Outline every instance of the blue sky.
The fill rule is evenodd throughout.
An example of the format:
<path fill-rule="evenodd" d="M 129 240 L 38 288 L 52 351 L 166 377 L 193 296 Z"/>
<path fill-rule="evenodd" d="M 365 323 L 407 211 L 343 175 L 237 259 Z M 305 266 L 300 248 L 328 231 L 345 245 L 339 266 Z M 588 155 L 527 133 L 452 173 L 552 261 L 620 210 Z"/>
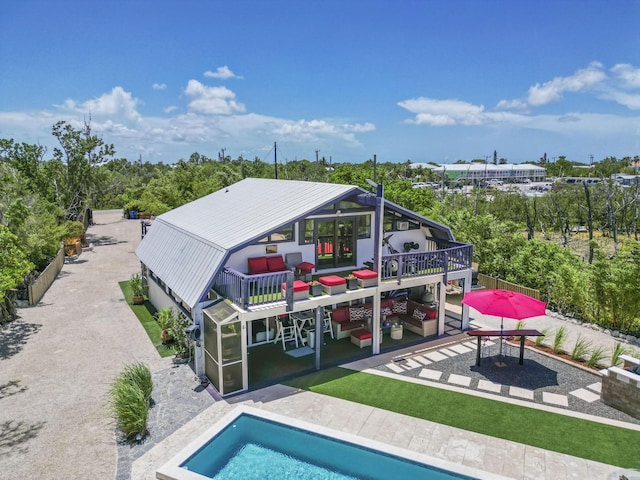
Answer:
<path fill-rule="evenodd" d="M 321 0 L 298 1 L 134 0 L 122 1 L 20 0 L 0 4 L 0 137 L 47 146 L 50 155 L 55 144 L 50 127 L 60 119 L 80 127 L 90 114 L 93 130 L 116 148 L 117 157 L 170 164 L 195 152 L 215 158 L 223 148 L 227 156 L 272 161 L 274 141 L 278 143 L 278 161 L 315 159 L 315 152 L 334 162 L 362 162 L 376 155 L 380 162 L 450 162 L 498 155 L 513 163 L 563 156 L 575 161 L 640 155 L 640 1 L 545 0 L 535 1 Z"/>

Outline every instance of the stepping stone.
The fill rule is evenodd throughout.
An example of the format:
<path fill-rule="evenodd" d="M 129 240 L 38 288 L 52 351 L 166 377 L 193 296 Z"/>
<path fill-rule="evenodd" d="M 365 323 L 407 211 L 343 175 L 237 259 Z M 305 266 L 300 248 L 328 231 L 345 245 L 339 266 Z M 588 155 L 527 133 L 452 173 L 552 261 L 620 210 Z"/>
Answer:
<path fill-rule="evenodd" d="M 452 350 L 458 353 L 458 354 L 462 354 L 467 353 L 472 351 L 472 349 L 468 348 L 461 344 L 457 344 L 450 347 L 450 350 Z"/>
<path fill-rule="evenodd" d="M 423 368 L 419 374 L 419 377 L 431 380 L 439 380 L 442 375 L 442 372 L 434 370 Z"/>
<path fill-rule="evenodd" d="M 404 371 L 404 369 L 398 365 L 394 363 L 389 363 L 384 365 L 391 370 L 396 373 L 403 373 Z"/>
<path fill-rule="evenodd" d="M 586 388 L 587 388 L 596 392 L 600 393 L 601 391 L 602 383 L 600 382 L 598 382 L 587 386 Z"/>
<path fill-rule="evenodd" d="M 448 382 L 454 384 L 467 387 L 469 386 L 471 382 L 471 378 L 466 376 L 455 374 L 450 374 L 449 379 L 448 377 Z"/>
<path fill-rule="evenodd" d="M 434 362 L 435 362 L 449 358 L 445 355 L 444 355 L 437 351 L 433 351 L 435 352 L 429 352 L 424 355 L 424 357 L 425 357 Z"/>
<path fill-rule="evenodd" d="M 568 407 L 568 398 L 566 395 L 556 394 L 549 392 L 542 392 L 542 398 L 543 402 L 561 406 Z"/>
<path fill-rule="evenodd" d="M 410 370 L 421 366 L 421 364 L 414 360 L 410 358 L 406 360 L 404 365 L 406 369 Z"/>
<path fill-rule="evenodd" d="M 570 395 L 572 395 L 580 399 L 589 403 L 591 403 L 595 401 L 600 399 L 600 395 L 581 388 L 574 391 L 570 392 Z"/>
<path fill-rule="evenodd" d="M 458 353 L 454 351 L 447 348 L 443 348 L 439 350 L 439 352 L 449 357 L 453 357 L 458 355 Z"/>
<path fill-rule="evenodd" d="M 497 383 L 481 379 L 481 380 L 478 381 L 478 385 L 477 388 L 482 390 L 489 391 L 495 393 L 499 393 L 501 392 L 502 384 Z"/>
<path fill-rule="evenodd" d="M 528 389 L 512 386 L 509 389 L 509 395 L 530 400 L 534 400 L 534 391 Z"/>
<path fill-rule="evenodd" d="M 413 357 L 414 360 L 421 363 L 421 364 L 426 366 L 432 363 L 431 361 L 420 355 L 420 356 Z"/>

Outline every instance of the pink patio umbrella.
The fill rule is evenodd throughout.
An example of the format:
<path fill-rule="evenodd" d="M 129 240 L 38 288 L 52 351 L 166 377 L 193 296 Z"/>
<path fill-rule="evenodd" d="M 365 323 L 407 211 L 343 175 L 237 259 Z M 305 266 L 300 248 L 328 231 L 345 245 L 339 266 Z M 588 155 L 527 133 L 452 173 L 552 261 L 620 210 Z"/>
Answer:
<path fill-rule="evenodd" d="M 462 303 L 472 307 L 484 315 L 501 316 L 501 324 L 500 329 L 502 334 L 503 328 L 503 321 L 505 317 L 517 320 L 546 315 L 546 303 L 521 293 L 511 291 L 494 289 L 488 290 L 479 290 L 466 293 L 463 298 Z M 500 344 L 500 356 L 502 353 L 502 341 Z"/>

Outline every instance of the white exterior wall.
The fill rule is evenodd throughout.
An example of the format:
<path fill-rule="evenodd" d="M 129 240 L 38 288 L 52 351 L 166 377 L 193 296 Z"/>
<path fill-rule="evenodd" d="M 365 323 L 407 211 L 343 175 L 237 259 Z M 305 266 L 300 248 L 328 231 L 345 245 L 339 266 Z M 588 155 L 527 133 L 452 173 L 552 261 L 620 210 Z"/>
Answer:
<path fill-rule="evenodd" d="M 164 308 L 172 308 L 176 312 L 180 311 L 172 297 L 166 293 L 166 292 L 160 285 L 150 278 L 148 281 L 148 298 L 154 307 L 159 311 Z"/>

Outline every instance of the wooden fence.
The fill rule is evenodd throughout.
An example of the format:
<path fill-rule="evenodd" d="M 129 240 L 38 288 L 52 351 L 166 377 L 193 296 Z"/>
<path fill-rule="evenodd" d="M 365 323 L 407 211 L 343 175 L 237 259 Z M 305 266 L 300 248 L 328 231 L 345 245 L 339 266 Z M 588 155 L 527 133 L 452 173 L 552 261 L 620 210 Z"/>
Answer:
<path fill-rule="evenodd" d="M 536 299 L 540 300 L 540 292 L 537 290 L 529 288 L 500 279 L 491 277 L 483 274 L 478 273 L 478 284 L 488 289 L 499 289 L 512 291 L 524 294 Z"/>
<path fill-rule="evenodd" d="M 38 277 L 34 283 L 34 284 L 28 286 L 29 306 L 36 305 L 54 281 L 63 266 L 65 255 L 64 248 L 61 248 L 54 259 Z"/>

